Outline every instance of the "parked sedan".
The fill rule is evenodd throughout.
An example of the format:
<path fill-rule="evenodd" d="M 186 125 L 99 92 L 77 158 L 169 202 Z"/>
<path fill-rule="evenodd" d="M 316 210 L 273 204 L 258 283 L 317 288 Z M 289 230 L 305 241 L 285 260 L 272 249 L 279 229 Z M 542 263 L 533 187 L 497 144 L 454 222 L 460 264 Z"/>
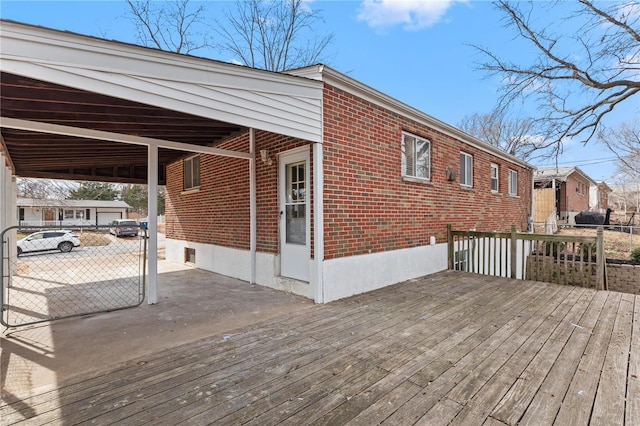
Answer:
<path fill-rule="evenodd" d="M 139 226 L 136 221 L 132 220 L 122 219 L 112 221 L 109 230 L 112 235 L 113 233 L 116 237 L 125 236 L 138 236 L 139 230 Z"/>
<path fill-rule="evenodd" d="M 17 254 L 20 255 L 27 252 L 33 252 L 59 250 L 64 253 L 69 252 L 75 247 L 79 247 L 81 243 L 79 237 L 70 230 L 50 230 L 46 231 L 41 231 L 33 233 L 17 241 Z"/>

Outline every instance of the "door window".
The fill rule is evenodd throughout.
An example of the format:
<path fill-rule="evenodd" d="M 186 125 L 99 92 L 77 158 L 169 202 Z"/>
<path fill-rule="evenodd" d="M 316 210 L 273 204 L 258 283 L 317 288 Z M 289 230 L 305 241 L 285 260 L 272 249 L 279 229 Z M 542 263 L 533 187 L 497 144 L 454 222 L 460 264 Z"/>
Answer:
<path fill-rule="evenodd" d="M 286 200 L 285 204 L 286 214 L 286 242 L 291 244 L 306 245 L 306 178 L 305 173 L 306 165 L 304 161 L 303 162 L 288 164 L 286 166 Z"/>

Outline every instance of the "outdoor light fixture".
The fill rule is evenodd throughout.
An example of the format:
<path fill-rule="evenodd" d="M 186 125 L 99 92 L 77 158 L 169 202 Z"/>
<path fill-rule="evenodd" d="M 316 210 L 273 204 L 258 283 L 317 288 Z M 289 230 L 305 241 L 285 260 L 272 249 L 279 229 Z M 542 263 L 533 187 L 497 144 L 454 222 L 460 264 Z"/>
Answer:
<path fill-rule="evenodd" d="M 272 166 L 272 160 L 269 156 L 268 150 L 264 149 L 262 150 L 260 150 L 260 154 L 262 162 L 270 166 L 271 164 Z"/>

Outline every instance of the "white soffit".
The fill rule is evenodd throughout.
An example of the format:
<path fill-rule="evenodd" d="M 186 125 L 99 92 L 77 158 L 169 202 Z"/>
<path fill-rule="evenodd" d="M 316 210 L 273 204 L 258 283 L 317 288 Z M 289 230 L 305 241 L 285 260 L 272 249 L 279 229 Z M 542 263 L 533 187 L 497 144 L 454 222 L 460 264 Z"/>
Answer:
<path fill-rule="evenodd" d="M 4 71 L 23 76 L 199 116 L 321 143 L 322 139 L 322 82 L 283 74 L 264 71 L 183 55 L 11 22 L 2 21 L 1 37 L 0 68 Z"/>

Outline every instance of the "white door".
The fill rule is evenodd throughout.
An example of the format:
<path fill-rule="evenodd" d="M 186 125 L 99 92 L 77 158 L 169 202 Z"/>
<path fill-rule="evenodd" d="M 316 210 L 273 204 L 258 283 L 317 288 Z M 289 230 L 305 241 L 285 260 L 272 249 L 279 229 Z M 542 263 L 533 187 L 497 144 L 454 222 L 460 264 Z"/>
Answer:
<path fill-rule="evenodd" d="M 308 191 L 309 185 L 308 160 L 308 149 L 303 152 L 298 152 L 291 154 L 284 154 L 280 156 L 279 165 L 280 187 L 280 219 L 281 275 L 303 281 L 309 282 L 310 239 L 309 224 L 309 208 Z"/>

